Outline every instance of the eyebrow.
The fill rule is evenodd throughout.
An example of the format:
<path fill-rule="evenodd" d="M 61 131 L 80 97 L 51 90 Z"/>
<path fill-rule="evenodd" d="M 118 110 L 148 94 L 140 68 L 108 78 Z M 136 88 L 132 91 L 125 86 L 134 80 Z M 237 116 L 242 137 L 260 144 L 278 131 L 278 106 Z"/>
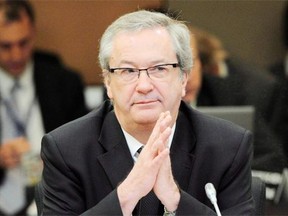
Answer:
<path fill-rule="evenodd" d="M 29 37 L 24 37 L 17 41 L 12 41 L 14 42 L 3 40 L 2 42 L 0 39 L 0 45 L 3 46 L 7 46 L 20 45 L 24 44 L 30 41 L 31 38 Z"/>
<path fill-rule="evenodd" d="M 121 60 L 119 63 L 119 65 L 124 64 L 131 65 L 131 67 L 137 67 L 135 62 L 127 60 Z M 164 59 L 159 59 L 161 60 L 155 60 L 149 63 L 149 65 L 152 65 L 163 64 L 167 61 L 164 61 Z"/>

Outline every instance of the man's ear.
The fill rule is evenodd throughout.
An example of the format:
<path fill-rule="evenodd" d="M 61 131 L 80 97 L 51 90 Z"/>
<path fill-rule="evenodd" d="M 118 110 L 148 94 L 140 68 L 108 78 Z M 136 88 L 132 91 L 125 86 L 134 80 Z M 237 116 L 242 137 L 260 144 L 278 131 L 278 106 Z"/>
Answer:
<path fill-rule="evenodd" d="M 186 94 L 186 87 L 188 79 L 188 73 L 186 72 L 185 71 L 182 75 L 182 96 L 183 98 Z"/>
<path fill-rule="evenodd" d="M 107 96 L 110 98 L 108 99 L 113 99 L 113 96 L 110 85 L 111 82 L 109 74 L 105 74 L 107 75 L 104 75 L 104 82 L 107 92 Z"/>

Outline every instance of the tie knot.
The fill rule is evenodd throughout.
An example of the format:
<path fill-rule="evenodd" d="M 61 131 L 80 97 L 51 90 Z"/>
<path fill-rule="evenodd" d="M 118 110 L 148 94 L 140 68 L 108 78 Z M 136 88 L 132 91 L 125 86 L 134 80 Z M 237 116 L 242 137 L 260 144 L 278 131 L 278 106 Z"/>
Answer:
<path fill-rule="evenodd" d="M 141 146 L 136 152 L 134 156 L 137 158 L 138 158 L 144 146 Z"/>
<path fill-rule="evenodd" d="M 18 79 L 15 79 L 13 84 L 10 90 L 9 101 L 12 108 L 13 106 L 13 110 L 14 108 L 16 112 L 19 112 L 19 101 L 20 97 L 19 94 L 21 90 L 21 85 Z"/>
<path fill-rule="evenodd" d="M 138 154 L 140 154 L 144 146 L 141 146 L 137 151 Z"/>
<path fill-rule="evenodd" d="M 15 79 L 13 85 L 12 85 L 10 93 L 12 94 L 16 94 L 14 93 L 21 88 L 20 83 L 18 79 Z"/>

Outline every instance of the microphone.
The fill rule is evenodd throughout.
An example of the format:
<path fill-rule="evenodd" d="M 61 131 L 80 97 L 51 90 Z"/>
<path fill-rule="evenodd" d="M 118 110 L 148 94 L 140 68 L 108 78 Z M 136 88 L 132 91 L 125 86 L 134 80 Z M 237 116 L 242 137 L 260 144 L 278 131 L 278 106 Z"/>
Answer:
<path fill-rule="evenodd" d="M 213 205 L 216 211 L 217 215 L 217 216 L 221 216 L 221 213 L 218 206 L 217 201 L 216 195 L 216 191 L 212 183 L 207 183 L 205 186 L 205 191 L 207 196 Z"/>

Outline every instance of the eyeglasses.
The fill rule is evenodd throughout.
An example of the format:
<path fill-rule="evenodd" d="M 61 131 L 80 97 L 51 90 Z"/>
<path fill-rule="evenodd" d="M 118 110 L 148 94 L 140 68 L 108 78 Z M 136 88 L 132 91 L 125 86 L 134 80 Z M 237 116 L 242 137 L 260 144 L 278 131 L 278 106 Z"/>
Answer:
<path fill-rule="evenodd" d="M 180 66 L 179 63 L 171 63 L 167 64 L 162 64 L 149 67 L 145 69 L 129 68 L 109 68 L 108 71 L 112 73 L 114 73 L 118 75 L 120 79 L 126 82 L 133 82 L 137 80 L 140 76 L 140 72 L 142 71 L 146 71 L 148 77 L 153 80 L 157 81 L 158 80 L 164 80 L 169 74 L 169 73 L 172 69 Z"/>

